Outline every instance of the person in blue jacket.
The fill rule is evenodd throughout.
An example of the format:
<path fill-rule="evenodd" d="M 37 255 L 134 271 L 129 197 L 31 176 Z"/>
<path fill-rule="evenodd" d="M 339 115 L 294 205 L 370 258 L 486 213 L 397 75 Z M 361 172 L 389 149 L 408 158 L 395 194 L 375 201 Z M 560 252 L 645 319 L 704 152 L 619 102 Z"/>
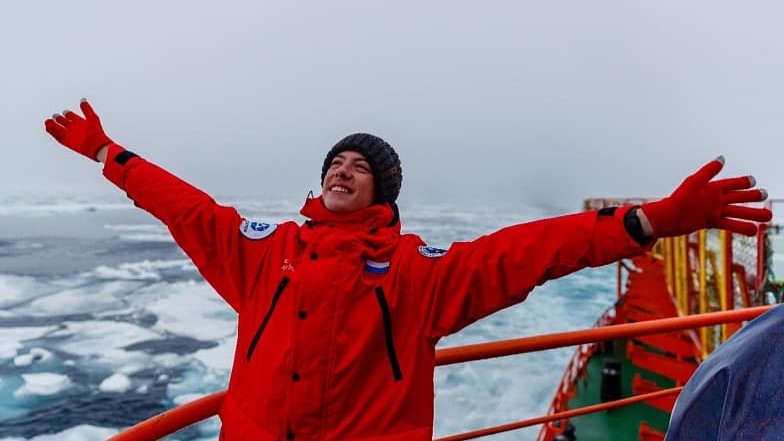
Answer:
<path fill-rule="evenodd" d="M 676 402 L 665 441 L 765 441 L 784 440 L 784 356 L 778 350 L 779 342 L 784 342 L 784 306 L 777 306 L 749 323 L 713 352 L 698 368 L 685 386 Z"/>

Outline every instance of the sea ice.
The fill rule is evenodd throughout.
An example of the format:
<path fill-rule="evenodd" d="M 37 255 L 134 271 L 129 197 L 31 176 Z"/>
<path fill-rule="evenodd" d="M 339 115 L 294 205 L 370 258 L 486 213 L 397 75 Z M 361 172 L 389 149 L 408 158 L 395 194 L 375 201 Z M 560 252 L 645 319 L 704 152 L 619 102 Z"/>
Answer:
<path fill-rule="evenodd" d="M 0 309 L 5 309 L 31 297 L 31 293 L 41 291 L 35 279 L 31 277 L 2 274 L 0 277 L 0 293 L 3 293 L 0 297 Z"/>
<path fill-rule="evenodd" d="M 212 348 L 200 350 L 193 354 L 194 358 L 199 361 L 212 371 L 224 372 L 228 373 L 234 358 L 234 353 L 236 345 L 236 334 L 234 336 L 218 340 L 219 345 Z"/>
<path fill-rule="evenodd" d="M 45 396 L 54 395 L 73 386 L 69 377 L 65 375 L 52 373 L 35 373 L 33 374 L 21 374 L 25 384 L 14 392 L 14 396 L 18 398 L 20 397 L 33 395 L 38 396 Z"/>
<path fill-rule="evenodd" d="M 136 262 L 123 263 L 115 267 L 101 266 L 97 267 L 93 272 L 95 276 L 101 279 L 114 280 L 159 280 L 162 278 L 159 271 L 174 268 L 181 269 L 189 261 L 182 259 L 177 260 L 157 260 L 153 261 L 147 260 Z"/>
<path fill-rule="evenodd" d="M 16 357 L 18 349 L 22 347 L 22 344 L 17 341 L 7 340 L 9 341 L 0 340 L 0 361 Z"/>
<path fill-rule="evenodd" d="M 161 224 L 144 224 L 140 225 L 130 224 L 108 224 L 103 227 L 111 231 L 115 231 L 119 233 L 119 239 L 125 241 L 161 242 L 174 242 L 173 238 L 165 226 Z"/>
<path fill-rule="evenodd" d="M 56 434 L 50 434 L 37 436 L 30 439 L 18 438 L 6 438 L 0 439 L 0 441 L 102 441 L 118 433 L 116 429 L 98 427 L 87 425 L 78 425 Z"/>
<path fill-rule="evenodd" d="M 11 359 L 17 356 L 18 349 L 22 347 L 21 342 L 31 340 L 37 339 L 55 330 L 57 327 L 18 327 L 16 328 L 2 328 L 0 342 L 0 361 Z"/>
<path fill-rule="evenodd" d="M 236 331 L 236 315 L 227 304 L 208 284 L 201 282 L 188 281 L 169 284 L 165 287 L 157 286 L 148 288 L 157 292 L 166 292 L 167 296 L 162 296 L 146 305 L 147 310 L 154 313 L 158 318 L 154 328 L 180 335 L 186 335 L 201 340 L 213 340 L 234 335 Z"/>
<path fill-rule="evenodd" d="M 52 358 L 52 353 L 44 349 L 40 348 L 31 348 L 29 353 L 20 355 L 14 358 L 14 364 L 17 366 L 28 366 L 35 362 L 43 362 L 47 361 Z"/>
<path fill-rule="evenodd" d="M 172 401 L 175 405 L 179 406 L 190 402 L 195 401 L 206 396 L 205 394 L 197 393 L 190 393 L 188 394 L 179 395 L 173 398 Z"/>
<path fill-rule="evenodd" d="M 100 320 L 101 321 L 65 322 L 65 328 L 57 332 L 58 335 L 71 336 L 60 344 L 62 349 L 71 353 L 84 356 L 91 355 L 103 356 L 112 349 L 120 350 L 129 345 L 147 340 L 159 339 L 161 335 L 134 324 Z"/>
<path fill-rule="evenodd" d="M 37 316 L 54 316 L 65 313 L 73 314 L 82 313 L 92 313 L 109 310 L 116 310 L 123 307 L 123 303 L 112 296 L 112 291 L 108 292 L 104 289 L 98 289 L 96 292 L 96 286 L 86 288 L 66 289 L 55 293 L 37 298 L 28 305 L 17 309 L 18 312 Z M 127 286 L 124 291 L 128 291 Z"/>
<path fill-rule="evenodd" d="M 131 387 L 131 381 L 129 377 L 123 374 L 119 373 L 115 373 L 101 382 L 99 386 L 99 390 L 103 392 L 123 393 L 128 391 Z"/>

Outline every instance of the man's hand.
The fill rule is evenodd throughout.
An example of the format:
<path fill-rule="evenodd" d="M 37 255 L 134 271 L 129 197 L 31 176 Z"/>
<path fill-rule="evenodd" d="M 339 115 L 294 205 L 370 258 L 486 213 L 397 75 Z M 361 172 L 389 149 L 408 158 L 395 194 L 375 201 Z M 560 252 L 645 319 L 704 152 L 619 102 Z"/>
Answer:
<path fill-rule="evenodd" d="M 55 114 L 45 121 L 45 130 L 61 144 L 93 160 L 97 160 L 98 153 L 102 148 L 113 142 L 105 133 L 102 127 L 98 116 L 86 100 L 82 98 L 80 105 L 84 118 L 72 111 L 67 110 L 60 114 Z"/>
<path fill-rule="evenodd" d="M 641 210 L 650 223 L 655 237 L 669 237 L 687 234 L 706 228 L 718 228 L 750 236 L 756 234 L 757 230 L 756 222 L 768 222 L 773 216 L 769 209 L 744 206 L 739 204 L 764 201 L 768 195 L 764 189 L 752 189 L 756 184 L 756 180 L 751 176 L 738 177 L 716 180 L 712 180 L 724 167 L 724 158 L 720 157 L 704 166 L 694 174 L 686 178 L 683 182 L 669 197 L 653 202 L 642 204 Z"/>
<path fill-rule="evenodd" d="M 721 156 L 707 164 L 694 174 L 688 177 L 670 196 L 658 201 L 645 203 L 640 207 L 650 223 L 655 237 L 667 237 L 678 236 L 706 228 L 718 228 L 750 236 L 757 234 L 757 226 L 754 222 L 768 222 L 773 215 L 769 209 L 750 207 L 742 205 L 751 202 L 761 202 L 768 198 L 768 193 L 762 189 L 752 189 L 758 182 L 751 176 L 712 180 L 724 166 L 724 157 Z"/>

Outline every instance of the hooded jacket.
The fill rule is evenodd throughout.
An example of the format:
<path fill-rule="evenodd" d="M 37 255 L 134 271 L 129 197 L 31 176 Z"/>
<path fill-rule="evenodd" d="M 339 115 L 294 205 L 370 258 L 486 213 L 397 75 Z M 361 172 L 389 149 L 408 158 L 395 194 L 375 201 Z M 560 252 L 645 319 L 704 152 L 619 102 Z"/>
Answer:
<path fill-rule="evenodd" d="M 778 349 L 784 339 L 784 306 L 779 305 L 748 323 L 715 350 L 700 364 L 679 395 L 673 409 L 666 439 L 670 441 L 776 441 L 784 438 L 784 407 L 782 403 L 782 382 L 784 378 L 784 359 Z"/>
<path fill-rule="evenodd" d="M 289 221 L 278 225 L 244 219 L 233 208 L 219 205 L 206 194 L 151 163 L 112 144 L 103 174 L 127 193 L 134 203 L 161 220 L 207 281 L 239 313 L 238 336 L 228 393 L 220 410 L 222 440 L 393 441 L 423 441 L 432 439 L 435 354 L 437 340 L 487 315 L 524 300 L 535 286 L 585 267 L 603 265 L 645 250 L 625 232 L 622 219 L 629 207 L 569 215 L 511 226 L 469 242 L 454 243 L 447 251 L 428 247 L 417 235 L 400 233 L 400 222 L 388 205 L 375 205 L 353 213 L 339 214 L 327 211 L 320 198 L 307 199 L 301 213 L 309 220 L 301 225 Z"/>

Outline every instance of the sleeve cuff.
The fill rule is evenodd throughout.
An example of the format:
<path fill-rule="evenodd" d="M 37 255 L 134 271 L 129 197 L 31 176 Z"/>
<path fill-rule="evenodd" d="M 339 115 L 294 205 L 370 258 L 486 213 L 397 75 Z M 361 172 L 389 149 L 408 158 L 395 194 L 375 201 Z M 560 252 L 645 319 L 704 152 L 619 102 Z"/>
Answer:
<path fill-rule="evenodd" d="M 604 217 L 611 217 L 622 226 L 626 240 L 634 246 L 640 247 L 648 251 L 656 241 L 654 237 L 646 237 L 643 232 L 642 226 L 636 213 L 639 208 L 637 205 L 626 205 L 624 206 L 618 206 L 606 207 L 598 210 L 598 214 L 599 218 Z"/>
<path fill-rule="evenodd" d="M 103 170 L 103 175 L 111 182 L 120 188 L 125 190 L 125 176 L 127 167 L 138 161 L 139 156 L 112 142 L 109 146 Z"/>

